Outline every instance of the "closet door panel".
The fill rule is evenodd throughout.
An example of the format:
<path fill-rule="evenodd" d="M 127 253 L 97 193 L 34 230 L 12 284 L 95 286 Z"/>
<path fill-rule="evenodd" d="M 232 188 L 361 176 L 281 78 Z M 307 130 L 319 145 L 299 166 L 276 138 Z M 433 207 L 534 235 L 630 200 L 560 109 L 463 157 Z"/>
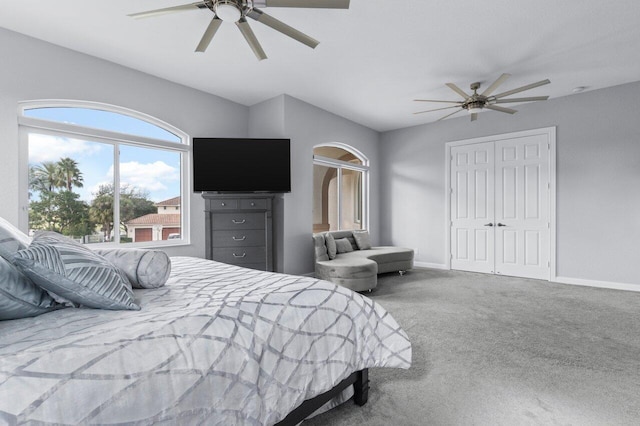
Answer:
<path fill-rule="evenodd" d="M 479 272 L 494 273 L 494 233 L 492 228 L 494 213 L 494 143 L 484 143 L 452 148 L 451 165 L 451 202 L 452 268 L 460 270 Z"/>
<path fill-rule="evenodd" d="M 550 236 L 549 207 L 549 150 L 547 138 L 543 135 L 524 137 L 498 141 L 495 144 L 496 158 L 495 167 L 496 193 L 495 226 L 496 240 L 496 257 L 495 272 L 500 274 L 534 278 L 549 278 L 549 240 Z"/>

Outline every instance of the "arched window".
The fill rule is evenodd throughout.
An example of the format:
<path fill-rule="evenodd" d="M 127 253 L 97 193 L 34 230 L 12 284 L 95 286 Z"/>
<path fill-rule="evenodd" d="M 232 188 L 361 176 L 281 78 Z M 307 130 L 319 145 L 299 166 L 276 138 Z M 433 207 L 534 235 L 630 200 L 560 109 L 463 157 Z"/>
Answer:
<path fill-rule="evenodd" d="M 188 135 L 153 117 L 123 108 L 89 102 L 37 101 L 21 103 L 19 111 L 19 121 L 24 173 L 20 183 L 24 187 L 23 209 L 28 215 L 28 228 L 30 233 L 40 230 L 54 230 L 85 244 L 104 243 L 138 245 L 170 245 L 188 242 L 189 219 L 188 208 L 188 166 L 190 148 Z"/>
<path fill-rule="evenodd" d="M 368 225 L 368 174 L 369 170 L 368 161 L 364 156 L 348 145 L 338 144 L 329 144 L 314 147 L 314 179 L 313 232 L 340 230 L 367 229 Z"/>

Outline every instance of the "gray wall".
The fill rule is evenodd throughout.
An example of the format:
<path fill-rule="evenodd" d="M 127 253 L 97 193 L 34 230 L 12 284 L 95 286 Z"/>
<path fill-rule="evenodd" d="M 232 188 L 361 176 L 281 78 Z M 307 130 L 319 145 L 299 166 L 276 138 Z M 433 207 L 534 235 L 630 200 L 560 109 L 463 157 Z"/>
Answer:
<path fill-rule="evenodd" d="M 313 147 L 320 144 L 338 142 L 349 145 L 360 151 L 369 159 L 371 168 L 370 217 L 370 230 L 374 243 L 378 240 L 379 228 L 379 199 L 378 195 L 380 162 L 378 152 L 379 134 L 368 128 L 289 96 L 284 95 L 251 107 L 250 134 L 255 136 L 282 137 L 290 138 L 292 142 L 292 192 L 284 195 L 276 209 L 284 223 L 276 224 L 280 243 L 277 248 L 278 270 L 299 274 L 310 273 L 313 269 L 313 247 L 311 238 L 313 219 Z"/>
<path fill-rule="evenodd" d="M 199 136 L 248 137 L 249 108 L 241 105 L 108 62 L 15 33 L 0 28 L 0 50 L 3 59 L 0 74 L 0 143 L 2 153 L 0 160 L 0 215 L 15 224 L 19 224 L 19 196 L 18 139 L 17 110 L 19 101 L 43 99 L 70 99 L 100 102 L 128 108 L 148 114 L 175 126 L 193 137 Z M 172 255 L 187 255 L 204 257 L 204 203 L 200 195 L 191 194 L 191 245 L 166 249 Z"/>
<path fill-rule="evenodd" d="M 0 69 L 0 127 L 2 154 L 0 158 L 0 178 L 4 184 L 0 190 L 0 215 L 15 224 L 20 224 L 19 197 L 19 183 L 17 107 L 19 101 L 45 99 L 73 99 L 111 104 L 132 109 L 155 117 L 177 127 L 191 136 L 230 137 L 287 137 L 292 139 L 292 193 L 276 197 L 275 209 L 279 214 L 275 226 L 278 244 L 276 254 L 277 270 L 293 273 L 309 273 L 313 271 L 313 253 L 310 235 L 312 228 L 312 150 L 314 145 L 329 142 L 342 142 L 353 146 L 363 152 L 370 160 L 374 171 L 378 169 L 378 133 L 367 128 L 293 98 L 283 95 L 254 106 L 250 108 L 99 59 L 12 32 L 0 28 L 0 50 L 6 59 Z M 204 257 L 204 203 L 199 194 L 191 194 L 191 245 L 166 249 L 170 255 L 187 255 Z M 378 198 L 375 190 L 371 195 L 371 224 L 373 236 L 377 236 L 378 216 Z M 376 171 L 372 175 L 372 188 L 378 188 L 378 175 Z"/>
<path fill-rule="evenodd" d="M 381 135 L 380 156 L 385 160 L 381 162 L 381 237 L 383 243 L 402 245 L 418 249 L 417 261 L 437 265 L 445 265 L 445 142 L 557 125 L 557 277 L 600 282 L 640 284 L 640 252 L 638 244 L 640 240 L 640 128 L 638 117 L 640 109 L 640 82 L 624 85 L 516 107 L 520 111 L 512 116 L 495 112 L 481 113 L 477 122 L 470 122 L 468 116 L 426 125 L 387 132 Z"/>
<path fill-rule="evenodd" d="M 292 139 L 293 192 L 276 198 L 276 210 L 280 215 L 275 227 L 278 240 L 276 255 L 278 270 L 293 273 L 310 273 L 313 269 L 310 235 L 312 224 L 312 150 L 315 145 L 330 142 L 341 142 L 355 147 L 369 158 L 371 166 L 370 228 L 374 242 L 412 247 L 418 250 L 417 261 L 438 266 L 445 263 L 445 142 L 557 125 L 558 144 L 557 193 L 557 271 L 559 277 L 634 284 L 640 282 L 637 242 L 640 237 L 640 130 L 637 117 L 640 106 L 640 82 L 518 107 L 519 113 L 511 117 L 492 112 L 482 113 L 478 122 L 470 123 L 467 117 L 379 134 L 372 130 L 286 95 L 277 97 L 250 108 L 105 61 L 0 29 L 0 51 L 4 60 L 0 72 L 0 177 L 3 183 L 0 193 L 0 215 L 16 224 L 20 223 L 17 108 L 18 101 L 42 99 L 78 99 L 122 106 L 154 116 L 194 136 L 265 137 L 288 137 Z M 192 245 L 168 249 L 171 255 L 204 256 L 204 205 L 200 196 L 191 194 Z"/>

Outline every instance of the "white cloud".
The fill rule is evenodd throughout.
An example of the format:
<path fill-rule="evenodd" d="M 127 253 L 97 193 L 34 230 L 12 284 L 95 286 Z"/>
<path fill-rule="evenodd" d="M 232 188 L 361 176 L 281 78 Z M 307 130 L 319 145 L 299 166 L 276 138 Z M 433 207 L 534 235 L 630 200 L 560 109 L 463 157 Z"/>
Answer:
<path fill-rule="evenodd" d="M 40 163 L 46 161 L 57 161 L 61 158 L 65 157 L 69 157 L 77 159 L 78 156 L 95 154 L 101 151 L 102 145 L 86 141 L 55 136 L 32 133 L 29 136 L 29 159 L 30 163 Z"/>
<path fill-rule="evenodd" d="M 121 185 L 130 185 L 150 192 L 157 191 L 162 191 L 168 189 L 167 183 L 180 181 L 180 176 L 179 169 L 171 166 L 162 161 L 158 161 L 144 164 L 136 161 L 132 161 L 120 164 L 120 179 Z M 109 178 L 113 178 L 113 165 L 109 170 L 108 174 Z"/>

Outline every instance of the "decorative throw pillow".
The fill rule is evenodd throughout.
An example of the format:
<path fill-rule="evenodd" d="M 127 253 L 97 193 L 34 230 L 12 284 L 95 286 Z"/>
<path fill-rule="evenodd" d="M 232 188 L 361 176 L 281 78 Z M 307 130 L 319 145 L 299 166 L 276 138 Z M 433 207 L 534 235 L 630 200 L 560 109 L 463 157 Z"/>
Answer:
<path fill-rule="evenodd" d="M 12 262 L 13 255 L 18 251 L 27 248 L 31 242 L 30 238 L 6 220 L 0 217 L 0 256 L 10 262 Z"/>
<path fill-rule="evenodd" d="M 337 249 L 337 253 L 346 253 L 354 251 L 353 247 L 350 242 L 347 238 L 341 238 L 343 239 L 339 239 L 335 240 L 336 245 Z"/>
<path fill-rule="evenodd" d="M 325 233 L 325 238 L 327 250 L 327 253 L 330 260 L 335 259 L 337 252 L 336 242 L 332 234 L 328 233 Z"/>
<path fill-rule="evenodd" d="M 74 241 L 59 234 L 51 232 L 44 232 L 36 234 L 29 248 L 20 251 L 15 255 L 14 260 L 19 269 L 35 283 L 46 290 L 55 299 L 60 302 L 68 301 L 92 308 L 118 310 L 137 310 L 141 309 L 134 301 L 134 296 L 128 280 L 120 270 L 104 258 L 91 250 Z"/>
<path fill-rule="evenodd" d="M 149 250 L 125 248 L 123 249 L 95 249 L 94 251 L 112 263 L 122 271 L 128 279 L 133 288 L 156 288 L 164 286 L 170 274 L 171 268 L 171 262 L 169 257 L 165 252 L 157 250 Z"/>
<path fill-rule="evenodd" d="M 369 232 L 366 230 L 358 230 L 353 232 L 353 236 L 357 245 L 359 250 L 367 250 L 372 248 Z"/>
<path fill-rule="evenodd" d="M 0 256 L 0 320 L 6 320 L 24 318 L 36 316 L 62 307 L 44 291 L 19 272 L 17 268 Z"/>

